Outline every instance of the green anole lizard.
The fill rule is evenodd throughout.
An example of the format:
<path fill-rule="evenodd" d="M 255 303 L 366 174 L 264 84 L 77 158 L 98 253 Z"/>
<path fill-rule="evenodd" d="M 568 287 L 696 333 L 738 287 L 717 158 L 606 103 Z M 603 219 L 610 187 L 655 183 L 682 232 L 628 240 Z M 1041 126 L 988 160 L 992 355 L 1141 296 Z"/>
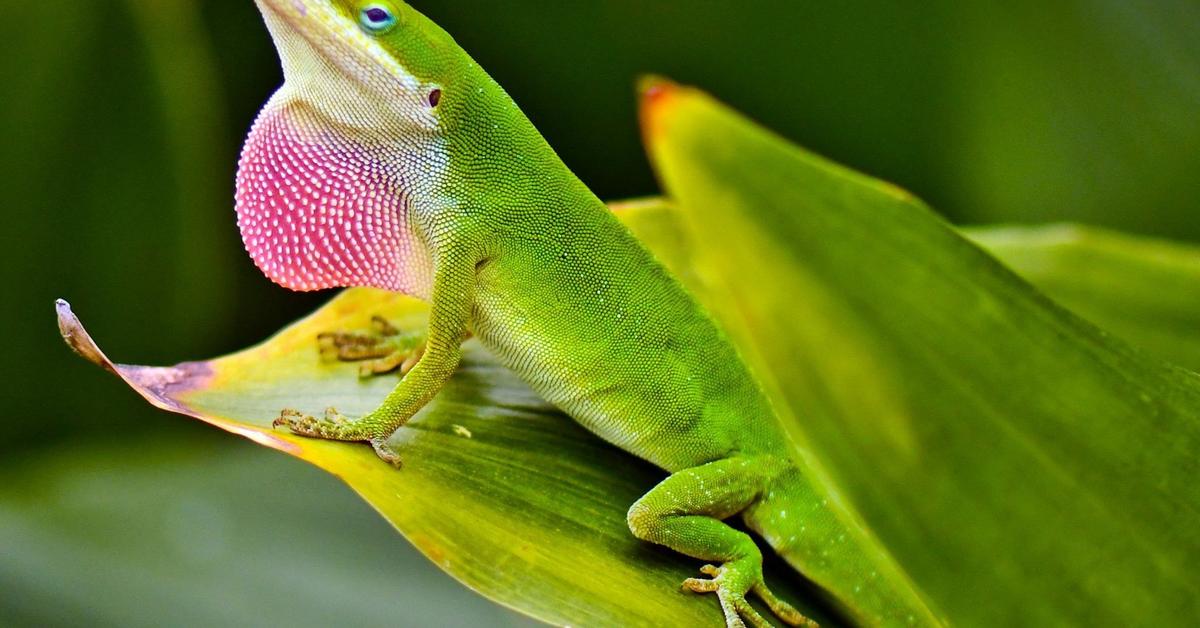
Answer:
<path fill-rule="evenodd" d="M 309 437 L 369 442 L 384 461 L 400 464 L 387 439 L 435 396 L 457 367 L 463 340 L 470 334 L 546 398 L 595 434 L 671 473 L 629 508 L 628 525 L 635 536 L 714 563 L 683 583 L 691 591 L 716 593 L 728 626 L 769 625 L 745 600 L 752 593 L 789 625 L 812 623 L 769 591 L 762 578 L 760 551 L 752 538 L 722 521 L 738 514 L 780 554 L 864 624 L 937 626 L 939 622 L 897 565 L 873 542 L 791 447 L 762 392 L 726 338 L 698 304 L 565 165 L 509 97 L 443 30 L 403 2 L 360 2 L 352 0 L 256 0 L 282 59 L 285 83 L 263 108 L 245 144 L 237 177 L 237 218 L 247 251 L 266 276 L 292 290 L 367 285 L 402 292 L 430 301 L 429 325 L 420 350 L 410 337 L 390 348 L 389 335 L 336 335 L 326 338 L 344 359 L 369 358 L 365 372 L 383 371 L 405 362 L 404 377 L 376 410 L 354 419 L 330 410 L 321 419 L 285 409 L 275 424 Z"/>

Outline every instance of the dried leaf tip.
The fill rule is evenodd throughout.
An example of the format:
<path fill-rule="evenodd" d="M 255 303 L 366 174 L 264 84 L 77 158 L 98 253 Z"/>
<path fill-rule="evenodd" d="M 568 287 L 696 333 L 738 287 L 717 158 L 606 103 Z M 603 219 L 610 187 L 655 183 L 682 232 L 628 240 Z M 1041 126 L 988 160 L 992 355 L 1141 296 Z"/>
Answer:
<path fill-rule="evenodd" d="M 104 354 L 95 343 L 72 310 L 70 305 L 65 299 L 56 299 L 55 306 L 59 330 L 65 342 L 77 354 L 91 362 L 115 374 L 116 370 L 112 363 Z"/>

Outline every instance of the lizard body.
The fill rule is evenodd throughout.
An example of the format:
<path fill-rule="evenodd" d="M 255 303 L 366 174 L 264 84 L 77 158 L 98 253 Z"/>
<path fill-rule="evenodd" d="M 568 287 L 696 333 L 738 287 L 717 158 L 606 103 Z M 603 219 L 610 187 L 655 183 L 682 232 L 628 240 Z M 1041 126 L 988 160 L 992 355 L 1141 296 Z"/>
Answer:
<path fill-rule="evenodd" d="M 937 625 L 932 614 L 895 566 L 797 461 L 763 394 L 727 339 L 694 299 L 567 168 L 507 94 L 439 27 L 402 2 L 360 2 L 349 0 L 256 0 L 280 53 L 286 81 L 255 121 L 238 167 L 237 202 L 239 226 L 251 258 L 271 279 L 299 291 L 361 284 L 405 292 L 432 303 L 424 351 L 376 411 L 352 420 L 330 411 L 322 420 L 287 410 L 276 422 L 306 436 L 370 442 L 384 460 L 399 464 L 388 438 L 439 391 L 459 362 L 461 341 L 470 333 L 544 397 L 600 437 L 673 473 L 631 507 L 627 521 L 636 536 L 721 565 L 703 569 L 712 579 L 688 579 L 692 591 L 717 593 L 728 626 L 766 623 L 744 599 L 750 592 L 759 595 L 779 618 L 796 625 L 808 620 L 771 594 L 762 581 L 760 552 L 751 538 L 721 521 L 738 513 L 789 561 L 867 624 Z"/>

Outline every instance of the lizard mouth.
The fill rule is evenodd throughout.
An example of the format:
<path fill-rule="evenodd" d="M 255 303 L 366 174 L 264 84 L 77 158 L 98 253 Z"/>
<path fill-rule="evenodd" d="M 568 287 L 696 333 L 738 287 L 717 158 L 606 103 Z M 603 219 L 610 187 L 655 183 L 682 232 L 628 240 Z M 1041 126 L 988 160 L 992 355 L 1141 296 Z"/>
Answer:
<path fill-rule="evenodd" d="M 423 83 L 410 73 L 374 39 L 362 31 L 352 19 L 339 11 L 327 0 L 255 0 L 278 50 L 286 81 L 298 82 L 323 74 L 323 70 L 333 70 L 363 88 L 393 97 L 399 94 L 417 94 Z"/>

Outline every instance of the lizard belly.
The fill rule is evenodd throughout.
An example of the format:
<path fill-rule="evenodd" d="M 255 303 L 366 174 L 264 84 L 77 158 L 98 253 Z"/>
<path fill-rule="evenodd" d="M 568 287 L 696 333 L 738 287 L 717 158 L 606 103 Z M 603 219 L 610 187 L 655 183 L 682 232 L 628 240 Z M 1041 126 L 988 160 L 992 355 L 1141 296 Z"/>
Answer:
<path fill-rule="evenodd" d="M 722 348 L 721 341 L 709 336 L 715 331 L 683 291 L 672 285 L 666 286 L 666 302 L 646 299 L 636 303 L 620 298 L 618 291 L 599 291 L 608 298 L 598 298 L 595 280 L 572 283 L 549 277 L 529 277 L 526 262 L 514 261 L 515 275 L 501 263 L 493 263 L 478 280 L 473 327 L 479 341 L 544 398 L 601 438 L 667 470 L 677 470 L 724 457 L 738 446 L 729 430 L 711 429 L 729 405 L 712 391 L 733 390 L 739 386 L 712 380 L 712 364 L 704 364 L 705 358 L 728 359 L 704 348 Z M 525 287 L 521 290 L 512 289 L 515 280 Z M 663 291 L 661 285 L 641 292 Z M 758 417 L 743 417 L 748 423 Z"/>

